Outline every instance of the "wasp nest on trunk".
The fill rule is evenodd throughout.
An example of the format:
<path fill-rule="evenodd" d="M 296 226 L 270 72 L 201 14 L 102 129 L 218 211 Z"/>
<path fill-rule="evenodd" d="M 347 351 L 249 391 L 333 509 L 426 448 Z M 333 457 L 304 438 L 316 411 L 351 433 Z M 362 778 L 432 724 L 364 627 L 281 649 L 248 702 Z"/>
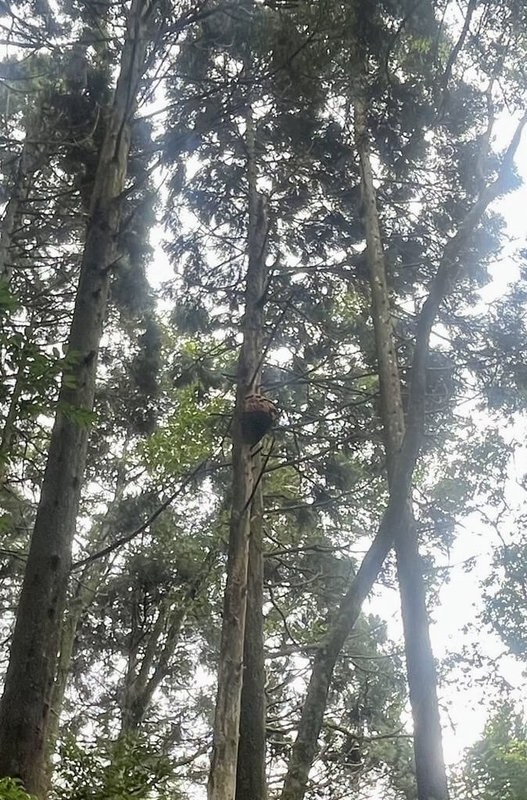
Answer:
<path fill-rule="evenodd" d="M 241 431 L 244 442 L 252 447 L 259 442 L 272 427 L 278 416 L 278 410 L 275 404 L 268 398 L 260 394 L 254 393 L 246 396 L 244 403 L 244 408 L 241 417 Z"/>

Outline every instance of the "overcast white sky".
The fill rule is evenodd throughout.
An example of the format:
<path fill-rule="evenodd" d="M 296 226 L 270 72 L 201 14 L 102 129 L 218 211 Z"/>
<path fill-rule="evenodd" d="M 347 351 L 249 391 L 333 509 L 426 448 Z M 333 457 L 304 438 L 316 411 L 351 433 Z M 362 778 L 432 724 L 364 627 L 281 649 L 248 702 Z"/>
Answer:
<path fill-rule="evenodd" d="M 484 525 L 479 515 L 474 514 L 464 520 L 450 558 L 451 565 L 450 580 L 440 592 L 441 606 L 433 612 L 436 621 L 432 629 L 434 651 L 438 659 L 458 650 L 467 637 L 462 631 L 469 625 L 469 638 L 479 642 L 490 657 L 495 657 L 505 649 L 496 637 L 483 635 L 475 617 L 481 604 L 479 582 L 484 578 L 490 562 L 490 552 L 493 545 L 499 544 L 494 533 Z M 497 200 L 494 206 L 506 220 L 506 233 L 508 240 L 504 245 L 503 256 L 492 269 L 493 281 L 481 294 L 485 301 L 490 302 L 505 291 L 509 283 L 518 277 L 518 269 L 512 258 L 519 249 L 527 246 L 527 132 L 525 132 L 515 162 L 525 182 L 517 191 Z M 448 718 L 445 714 L 445 756 L 450 764 L 458 761 L 464 748 L 470 745 L 482 730 L 486 720 L 490 696 L 489 687 L 474 683 L 469 687 L 458 686 L 456 690 L 449 686 L 443 693 L 443 700 L 449 705 Z M 527 665 L 510 657 L 500 660 L 501 674 L 516 689 L 519 702 L 527 687 L 525 671 Z M 514 486 L 514 479 L 527 473 L 527 450 L 523 448 L 517 450 L 511 465 L 511 485 L 507 488 L 512 503 L 520 504 L 525 501 L 525 493 Z M 503 120 L 498 129 L 499 141 L 505 145 L 510 139 L 514 126 L 511 120 Z M 527 427 L 525 418 L 518 418 L 514 431 L 516 438 L 527 440 Z M 478 556 L 477 565 L 472 573 L 467 574 L 461 564 L 472 556 Z M 501 530 L 501 534 L 514 537 L 514 530 Z"/>

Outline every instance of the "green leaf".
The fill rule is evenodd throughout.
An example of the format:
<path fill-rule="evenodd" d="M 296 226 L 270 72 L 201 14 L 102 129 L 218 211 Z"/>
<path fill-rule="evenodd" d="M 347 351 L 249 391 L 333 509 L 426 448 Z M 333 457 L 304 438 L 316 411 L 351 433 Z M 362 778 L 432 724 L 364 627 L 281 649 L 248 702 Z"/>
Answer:
<path fill-rule="evenodd" d="M 3 800 L 37 800 L 36 796 L 28 794 L 23 788 L 22 782 L 20 780 L 11 778 L 0 779 L 0 797 Z"/>

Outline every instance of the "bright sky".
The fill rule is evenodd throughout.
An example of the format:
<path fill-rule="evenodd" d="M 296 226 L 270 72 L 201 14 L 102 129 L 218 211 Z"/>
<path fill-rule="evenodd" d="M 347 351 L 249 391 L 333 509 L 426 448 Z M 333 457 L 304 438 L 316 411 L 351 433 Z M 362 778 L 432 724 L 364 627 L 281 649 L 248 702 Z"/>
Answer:
<path fill-rule="evenodd" d="M 458 537 L 450 558 L 451 570 L 449 583 L 442 588 L 440 595 L 441 605 L 433 613 L 436 620 L 431 632 L 435 656 L 440 659 L 449 653 L 458 651 L 462 642 L 468 639 L 479 641 L 488 656 L 494 657 L 503 652 L 504 647 L 497 637 L 486 636 L 482 642 L 480 626 L 476 619 L 480 603 L 481 590 L 478 583 L 484 578 L 490 564 L 490 553 L 493 546 L 499 544 L 494 533 L 483 523 L 478 514 L 464 519 L 458 530 Z M 489 302 L 501 295 L 509 283 L 517 278 L 518 270 L 512 259 L 514 253 L 527 245 L 527 132 L 525 132 L 517 155 L 516 164 L 525 182 L 517 191 L 497 200 L 493 207 L 502 214 L 506 222 L 506 234 L 509 241 L 505 243 L 503 257 L 492 269 L 492 283 L 482 291 L 482 298 Z M 476 684 L 474 680 L 468 689 L 460 684 L 455 691 L 451 685 L 442 696 L 448 707 L 448 721 L 445 715 L 444 743 L 446 760 L 451 764 L 458 761 L 464 749 L 472 743 L 481 732 L 487 717 L 489 694 L 489 687 Z M 525 672 L 526 665 L 511 657 L 500 660 L 500 673 L 517 691 L 519 703 L 527 685 Z M 519 504 L 525 501 L 525 494 L 515 486 L 515 478 L 523 476 L 527 471 L 527 451 L 523 448 L 517 451 L 511 463 L 511 482 L 507 492 L 512 503 Z M 508 143 L 514 128 L 512 120 L 503 120 L 498 129 L 499 142 Z M 519 440 L 527 439 L 525 417 L 516 422 L 514 433 Z M 471 556 L 479 556 L 475 570 L 470 573 L 465 572 L 462 563 Z M 502 534 L 514 536 L 514 531 L 503 530 Z M 462 631 L 466 625 L 469 629 L 468 634 Z"/>

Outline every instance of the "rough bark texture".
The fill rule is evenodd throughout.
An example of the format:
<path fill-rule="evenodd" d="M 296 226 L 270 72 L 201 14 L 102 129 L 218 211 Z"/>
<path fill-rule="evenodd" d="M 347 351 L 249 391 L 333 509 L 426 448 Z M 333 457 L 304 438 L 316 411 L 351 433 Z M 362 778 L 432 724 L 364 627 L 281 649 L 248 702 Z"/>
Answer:
<path fill-rule="evenodd" d="M 39 504 L 18 609 L 3 697 L 0 706 L 0 776 L 20 777 L 28 791 L 43 795 L 45 791 L 45 747 L 53 681 L 56 669 L 58 640 L 71 558 L 71 548 L 85 467 L 88 433 L 87 418 L 93 407 L 97 358 L 107 303 L 111 265 L 115 257 L 115 242 L 119 227 L 119 197 L 125 185 L 130 137 L 130 125 L 144 59 L 145 41 L 145 0 L 134 0 L 129 15 L 127 35 L 123 48 L 120 73 L 102 147 L 92 196 L 79 284 L 68 345 L 70 372 L 62 382 Z"/>
<path fill-rule="evenodd" d="M 244 642 L 243 675 L 236 787 L 236 800 L 266 800 L 266 719 L 263 597 L 263 584 L 264 576 L 262 531 L 263 513 L 263 497 L 261 481 L 256 490 L 252 505 L 250 532 L 248 574 L 247 585 L 247 603 Z M 258 480 L 261 468 L 260 459 L 255 459 L 254 470 L 254 480 Z"/>
<path fill-rule="evenodd" d="M 242 324 L 243 340 L 238 363 L 236 403 L 232 427 L 232 499 L 226 584 L 224 596 L 223 618 L 218 675 L 218 687 L 213 736 L 213 747 L 208 786 L 208 800 L 231 800 L 235 797 L 241 694 L 243 675 L 243 644 L 244 640 L 251 505 L 253 487 L 251 449 L 242 437 L 241 420 L 246 394 L 258 386 L 263 346 L 263 331 L 264 317 L 262 300 L 266 282 L 266 246 L 268 225 L 264 198 L 257 193 L 253 119 L 250 111 L 247 120 L 246 140 L 248 155 L 249 216 L 248 245 L 248 266 L 246 279 L 245 312 Z"/>

